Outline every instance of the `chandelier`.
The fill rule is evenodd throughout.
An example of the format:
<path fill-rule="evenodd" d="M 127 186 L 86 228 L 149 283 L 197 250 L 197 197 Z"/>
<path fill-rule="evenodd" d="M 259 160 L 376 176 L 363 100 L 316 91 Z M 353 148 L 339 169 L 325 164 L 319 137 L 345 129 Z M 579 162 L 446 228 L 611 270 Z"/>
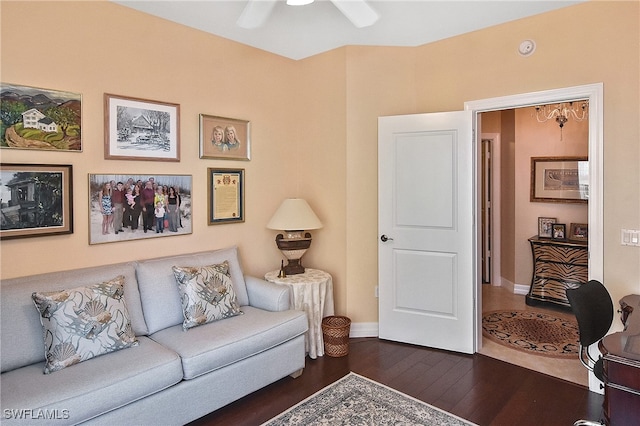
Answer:
<path fill-rule="evenodd" d="M 565 124 L 570 118 L 579 122 L 588 119 L 589 113 L 589 105 L 587 100 L 583 101 L 574 101 L 555 104 L 543 105 L 535 106 L 535 115 L 538 122 L 542 123 L 552 119 L 555 119 L 559 126 L 561 131 L 561 141 L 562 139 L 562 130 Z"/>

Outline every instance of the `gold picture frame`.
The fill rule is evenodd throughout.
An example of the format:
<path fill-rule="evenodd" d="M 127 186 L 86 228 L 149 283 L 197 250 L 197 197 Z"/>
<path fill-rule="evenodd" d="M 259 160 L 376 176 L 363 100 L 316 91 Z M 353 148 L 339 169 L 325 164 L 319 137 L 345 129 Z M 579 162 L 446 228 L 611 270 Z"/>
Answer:
<path fill-rule="evenodd" d="M 200 158 L 205 159 L 250 160 L 251 154 L 251 129 L 250 122 L 245 120 L 200 114 Z"/>

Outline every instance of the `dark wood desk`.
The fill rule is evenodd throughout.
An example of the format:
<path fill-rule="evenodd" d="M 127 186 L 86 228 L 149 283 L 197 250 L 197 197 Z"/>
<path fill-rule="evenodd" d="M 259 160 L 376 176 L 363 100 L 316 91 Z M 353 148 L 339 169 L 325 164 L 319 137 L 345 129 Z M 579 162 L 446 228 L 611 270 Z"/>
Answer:
<path fill-rule="evenodd" d="M 605 380 L 604 416 L 606 424 L 611 426 L 638 425 L 640 421 L 640 295 L 629 295 L 620 300 L 621 318 L 625 326 L 624 331 L 610 334 L 604 337 L 599 344 L 600 350 L 603 354 L 603 361 Z"/>

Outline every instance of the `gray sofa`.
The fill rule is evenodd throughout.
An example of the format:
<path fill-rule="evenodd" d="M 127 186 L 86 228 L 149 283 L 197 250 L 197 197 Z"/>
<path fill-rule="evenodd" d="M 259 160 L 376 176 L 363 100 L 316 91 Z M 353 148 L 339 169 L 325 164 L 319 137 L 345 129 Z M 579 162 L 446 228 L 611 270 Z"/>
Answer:
<path fill-rule="evenodd" d="M 178 425 L 194 420 L 288 375 L 295 377 L 302 373 L 305 363 L 304 334 L 309 326 L 305 313 L 289 309 L 288 287 L 243 275 L 235 246 L 227 249 L 2 280 L 1 285 L 0 335 L 1 353 L 0 400 L 2 424 L 34 424 Z M 102 355 L 49 374 L 42 374 L 45 360 L 42 325 L 31 297 L 33 292 L 63 290 L 111 279 L 117 275 L 125 276 L 124 295 L 132 326 L 139 345 Z M 172 266 L 204 266 L 219 263 L 228 260 L 231 279 L 243 314 L 182 331 L 183 312 Z"/>

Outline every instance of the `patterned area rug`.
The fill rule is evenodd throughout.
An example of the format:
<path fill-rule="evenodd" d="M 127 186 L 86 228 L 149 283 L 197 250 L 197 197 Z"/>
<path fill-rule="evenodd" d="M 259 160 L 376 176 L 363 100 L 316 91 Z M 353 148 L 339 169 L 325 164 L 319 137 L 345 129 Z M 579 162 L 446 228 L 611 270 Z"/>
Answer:
<path fill-rule="evenodd" d="M 579 332 L 577 323 L 574 319 L 568 320 L 544 313 L 529 311 L 494 311 L 483 314 L 482 323 L 484 336 L 502 345 L 525 352 L 550 357 L 577 358 L 579 349 Z"/>
<path fill-rule="evenodd" d="M 321 390 L 300 403 L 264 424 L 269 426 L 290 425 L 429 425 L 474 425 L 469 422 L 381 384 L 354 373 L 348 375 Z"/>

